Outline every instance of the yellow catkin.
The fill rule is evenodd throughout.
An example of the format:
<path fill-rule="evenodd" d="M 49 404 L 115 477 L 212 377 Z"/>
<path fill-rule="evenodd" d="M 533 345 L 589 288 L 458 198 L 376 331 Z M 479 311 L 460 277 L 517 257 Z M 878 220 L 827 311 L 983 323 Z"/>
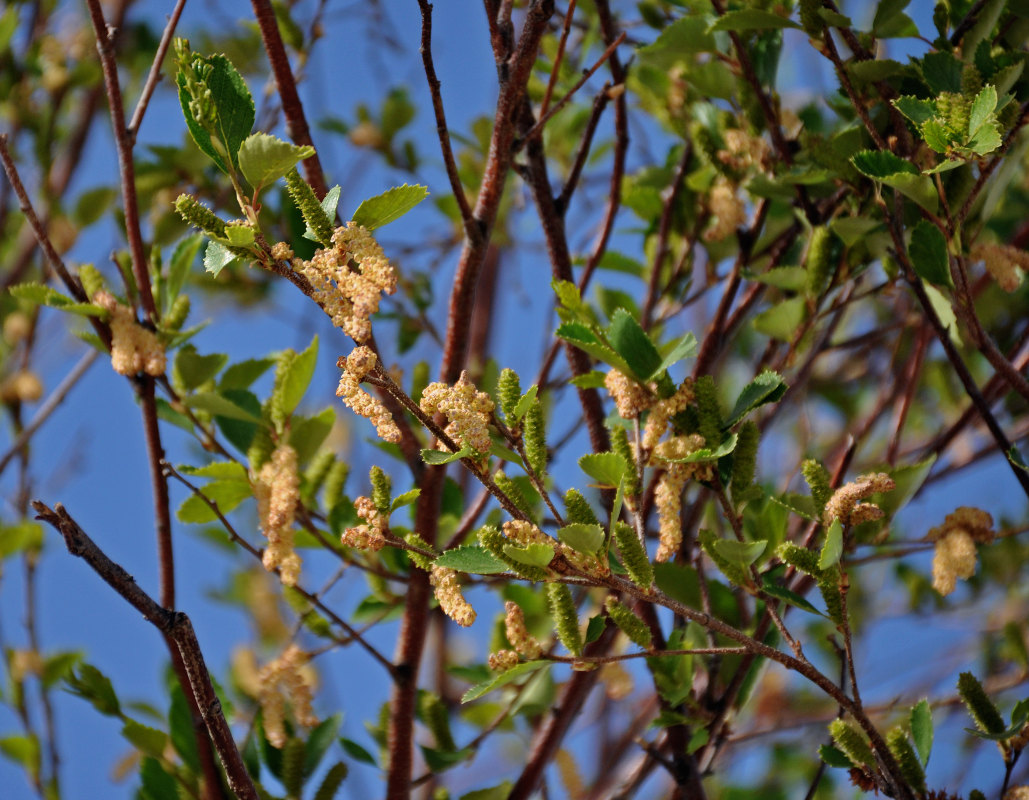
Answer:
<path fill-rule="evenodd" d="M 824 521 L 827 526 L 837 519 L 844 527 L 883 516 L 876 507 L 875 512 L 866 510 L 865 505 L 875 509 L 874 505 L 859 503 L 874 494 L 889 491 L 895 488 L 895 483 L 887 474 L 882 472 L 864 475 L 836 490 L 826 505 L 824 513 Z"/>
<path fill-rule="evenodd" d="M 454 570 L 443 567 L 435 566 L 432 570 L 430 579 L 435 591 L 435 595 L 444 613 L 460 625 L 464 627 L 472 626 L 477 614 L 464 597 L 457 579 L 457 574 Z"/>
<path fill-rule="evenodd" d="M 647 388 L 633 380 L 617 369 L 612 369 L 605 375 L 605 386 L 614 401 L 619 415 L 625 419 L 633 419 L 639 416 L 641 412 L 653 405 L 656 398 Z"/>
<path fill-rule="evenodd" d="M 674 436 L 654 447 L 651 462 L 664 466 L 665 470 L 658 483 L 655 495 L 655 504 L 658 512 L 659 526 L 659 546 L 654 560 L 661 562 L 670 560 L 678 551 L 682 542 L 682 529 L 680 519 L 682 491 L 690 479 L 707 480 L 713 476 L 713 467 L 711 463 L 676 463 L 670 459 L 682 458 L 704 447 L 705 439 L 696 433 L 686 436 Z"/>
<path fill-rule="evenodd" d="M 452 387 L 440 382 L 431 383 L 424 389 L 420 401 L 421 410 L 430 415 L 441 413 L 447 418 L 448 422 L 445 432 L 462 447 L 469 447 L 481 457 L 487 457 L 491 447 L 489 432 L 490 416 L 494 409 L 494 403 L 487 393 L 476 390 L 474 385 L 468 379 L 466 373 L 462 373 L 459 380 Z"/>
<path fill-rule="evenodd" d="M 340 358 L 336 365 L 343 369 L 336 393 L 349 408 L 359 415 L 369 419 L 373 423 L 380 438 L 387 442 L 396 443 L 401 439 L 400 431 L 389 412 L 381 402 L 360 388 L 360 382 L 375 366 L 377 358 L 374 352 L 368 347 L 358 346 L 345 358 Z"/>
<path fill-rule="evenodd" d="M 671 418 L 684 410 L 695 398 L 692 379 L 687 378 L 673 395 L 658 402 L 651 409 L 646 422 L 642 439 L 642 446 L 644 450 L 652 450 L 658 443 L 667 430 Z"/>
<path fill-rule="evenodd" d="M 933 586 L 941 595 L 945 596 L 955 591 L 957 579 L 966 579 L 974 575 L 976 564 L 976 543 L 991 543 L 996 536 L 991 515 L 986 511 L 973 507 L 962 506 L 946 516 L 943 524 L 929 530 L 926 539 L 935 542 L 933 565 Z"/>
<path fill-rule="evenodd" d="M 365 524 L 345 529 L 341 536 L 341 544 L 361 550 L 378 551 L 386 544 L 384 533 L 388 526 L 388 517 L 380 513 L 375 504 L 369 497 L 361 496 L 354 500 L 354 507 L 359 518 L 365 520 Z"/>
<path fill-rule="evenodd" d="M 258 675 L 258 698 L 262 708 L 265 733 L 269 742 L 278 748 L 282 748 L 287 740 L 284 724 L 287 700 L 292 704 L 295 722 L 306 727 L 313 727 L 319 723 L 312 707 L 313 695 L 313 675 L 308 667 L 308 655 L 293 643 L 280 656 L 261 669 Z"/>
<path fill-rule="evenodd" d="M 711 190 L 708 205 L 713 218 L 713 222 L 704 233 L 704 241 L 719 242 L 734 234 L 738 228 L 746 222 L 746 210 L 743 202 L 738 195 L 736 187 L 723 176 L 719 176 Z"/>
<path fill-rule="evenodd" d="M 526 626 L 522 609 L 512 601 L 505 601 L 505 633 L 506 637 L 516 652 L 530 660 L 538 659 L 542 652 L 542 648 L 539 642 L 529 632 Z"/>
<path fill-rule="evenodd" d="M 299 576 L 301 565 L 301 559 L 294 549 L 294 536 L 293 527 L 296 505 L 299 499 L 299 481 L 296 452 L 287 445 L 280 445 L 263 466 L 253 482 L 261 527 L 267 542 L 262 561 L 268 572 L 277 568 L 283 585 L 294 586 Z"/>
<path fill-rule="evenodd" d="M 1022 272 L 1029 271 L 1029 252 L 1010 246 L 988 243 L 975 245 L 969 254 L 973 260 L 981 260 L 990 274 L 1005 291 L 1013 292 L 1020 286 L 1023 279 Z"/>
<path fill-rule="evenodd" d="M 378 311 L 382 294 L 392 295 L 396 290 L 397 280 L 395 271 L 371 233 L 363 227 L 351 222 L 345 227 L 337 228 L 333 235 L 333 248 L 318 249 L 310 261 L 293 259 L 293 269 L 306 277 L 314 289 L 314 298 L 331 318 L 334 324 L 358 342 L 365 342 L 371 334 L 370 316 Z"/>
<path fill-rule="evenodd" d="M 108 311 L 112 339 L 111 346 L 111 359 L 112 367 L 117 373 L 128 376 L 132 376 L 142 372 L 152 376 L 162 375 L 166 368 L 166 357 L 164 347 L 154 332 L 138 324 L 132 309 L 117 302 L 113 295 L 105 291 L 99 291 L 93 297 L 93 303 Z"/>
<path fill-rule="evenodd" d="M 507 649 L 503 649 L 494 653 L 490 653 L 488 660 L 488 665 L 491 670 L 498 672 L 503 672 L 512 668 L 518 664 L 520 660 L 518 653 L 513 650 Z"/>

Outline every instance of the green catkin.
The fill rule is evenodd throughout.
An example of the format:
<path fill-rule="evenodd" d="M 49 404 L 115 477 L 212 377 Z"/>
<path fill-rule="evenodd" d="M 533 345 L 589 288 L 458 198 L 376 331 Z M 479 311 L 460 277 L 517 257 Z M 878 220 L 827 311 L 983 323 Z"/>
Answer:
<path fill-rule="evenodd" d="M 547 451 L 542 406 L 537 398 L 530 405 L 524 420 L 523 437 L 525 451 L 529 466 L 537 476 L 542 476 L 546 473 L 547 459 Z"/>
<path fill-rule="evenodd" d="M 343 782 L 347 776 L 349 771 L 347 765 L 343 762 L 338 762 L 330 768 L 314 796 L 312 800 L 333 800 Z"/>
<path fill-rule="evenodd" d="M 531 581 L 538 582 L 545 581 L 549 574 L 545 569 L 517 562 L 504 552 L 504 546 L 512 543 L 496 528 L 488 525 L 479 531 L 478 536 L 480 545 L 498 559 L 504 562 L 514 574 Z"/>
<path fill-rule="evenodd" d="M 706 447 L 713 450 L 717 447 L 721 440 L 722 432 L 722 424 L 721 413 L 717 396 L 717 390 L 712 376 L 701 376 L 695 382 L 694 386 L 695 402 L 698 412 L 698 426 L 697 431 L 704 439 Z"/>
<path fill-rule="evenodd" d="M 508 426 L 515 426 L 514 411 L 521 396 L 520 379 L 516 372 L 506 367 L 499 376 L 497 388 L 497 398 Z"/>
<path fill-rule="evenodd" d="M 737 433 L 737 443 L 733 453 L 733 459 L 730 486 L 731 495 L 735 501 L 752 485 L 756 474 L 757 456 L 760 437 L 760 432 L 756 422 L 747 419 L 740 427 Z"/>
<path fill-rule="evenodd" d="M 191 303 L 189 295 L 184 294 L 180 294 L 173 302 L 168 314 L 163 318 L 162 322 L 164 327 L 170 330 L 176 331 L 180 330 L 187 318 L 191 308 Z"/>
<path fill-rule="evenodd" d="M 810 489 L 814 501 L 816 518 L 822 519 L 824 510 L 826 504 L 832 496 L 831 477 L 825 467 L 819 462 L 813 459 L 808 459 L 803 462 L 801 469 L 802 474 Z"/>
<path fill-rule="evenodd" d="M 829 726 L 829 732 L 837 747 L 846 754 L 849 759 L 856 765 L 876 769 L 876 761 L 872 750 L 863 735 L 850 723 L 841 719 L 836 719 Z"/>
<path fill-rule="evenodd" d="M 821 225 L 813 228 L 806 257 L 806 264 L 807 289 L 809 296 L 818 297 L 824 292 L 832 277 L 833 267 L 831 257 L 832 253 L 833 235 L 827 226 Z"/>
<path fill-rule="evenodd" d="M 588 524 L 599 524 L 599 521 L 585 497 L 577 489 L 571 488 L 567 490 L 564 500 L 566 511 L 566 521 L 569 523 Z"/>
<path fill-rule="evenodd" d="M 494 482 L 501 491 L 510 498 L 514 505 L 528 516 L 532 517 L 532 508 L 517 484 L 502 471 L 498 470 L 494 475 Z"/>
<path fill-rule="evenodd" d="M 614 526 L 613 533 L 621 555 L 622 562 L 634 583 L 643 588 L 649 590 L 654 580 L 653 568 L 647 553 L 635 532 L 630 526 L 618 520 Z"/>
<path fill-rule="evenodd" d="M 222 220 L 212 211 L 189 194 L 180 194 L 175 202 L 175 208 L 182 219 L 190 225 L 213 237 L 220 239 L 226 239 L 226 223 Z"/>
<path fill-rule="evenodd" d="M 635 644 L 646 649 L 650 649 L 652 645 L 652 634 L 646 623 L 629 608 L 610 595 L 605 601 L 605 609 L 612 620 L 626 635 Z"/>
<path fill-rule="evenodd" d="M 979 680 L 971 672 L 964 672 L 960 674 L 957 686 L 959 694 L 969 711 L 978 728 L 985 733 L 995 734 L 1004 731 L 1006 726 L 996 706 L 988 696 Z"/>
<path fill-rule="evenodd" d="M 390 478 L 379 466 L 374 466 L 370 468 L 369 476 L 371 487 L 371 498 L 377 510 L 383 514 L 388 514 L 390 508 L 392 487 Z"/>
<path fill-rule="evenodd" d="M 251 471 L 256 474 L 264 463 L 268 461 L 275 447 L 269 428 L 264 425 L 259 425 L 248 449 L 247 456 Z"/>
<path fill-rule="evenodd" d="M 328 471 L 324 480 L 322 496 L 323 505 L 328 510 L 334 507 L 342 496 L 343 488 L 349 473 L 349 465 L 341 461 L 334 461 Z"/>
<path fill-rule="evenodd" d="M 962 93 L 965 97 L 974 98 L 983 87 L 983 81 L 981 73 L 974 63 L 966 63 L 963 68 L 962 72 L 961 89 Z"/>
<path fill-rule="evenodd" d="M 276 367 L 273 389 L 269 399 L 269 406 L 270 418 L 277 431 L 282 432 L 285 422 L 291 411 L 283 405 L 284 395 L 283 387 L 290 371 L 290 367 L 297 357 L 297 353 L 291 349 L 286 349 L 280 353 Z"/>
<path fill-rule="evenodd" d="M 435 552 L 428 542 L 415 532 L 409 532 L 404 537 L 405 541 L 413 547 L 417 547 L 431 552 Z M 432 570 L 433 560 L 419 553 L 411 551 L 407 551 L 409 557 L 418 567 L 428 572 Z"/>
<path fill-rule="evenodd" d="M 283 786 L 290 797 L 300 797 L 302 791 L 304 779 L 304 763 L 306 752 L 306 745 L 303 739 L 292 737 L 285 743 L 282 753 L 282 763 L 281 774 Z"/>
<path fill-rule="evenodd" d="M 103 277 L 99 270 L 92 264 L 84 264 L 79 269 L 79 277 L 86 295 L 91 300 L 97 292 L 105 290 L 105 282 Z"/>
<path fill-rule="evenodd" d="M 568 586 L 562 583 L 548 583 L 546 587 L 547 599 L 558 637 L 567 650 L 575 656 L 579 656 L 582 651 L 583 643 L 576 609 Z"/>
<path fill-rule="evenodd" d="M 832 569 L 826 570 L 817 576 L 817 585 L 826 605 L 828 617 L 838 626 L 843 626 L 845 621 L 844 617 L 842 596 L 839 585 L 839 566 L 835 565 Z"/>
<path fill-rule="evenodd" d="M 424 723 L 432 734 L 437 748 L 445 751 L 454 752 L 457 748 L 450 729 L 449 720 L 449 713 L 447 707 L 435 693 L 425 691 L 421 693 L 419 700 L 421 713 Z"/>
<path fill-rule="evenodd" d="M 333 227 L 332 222 L 322 207 L 312 189 L 300 175 L 295 166 L 285 176 L 287 191 L 306 222 L 322 246 L 327 248 L 332 246 Z"/>
<path fill-rule="evenodd" d="M 818 12 L 823 6 L 822 0 L 800 0 L 799 7 L 799 16 L 800 22 L 805 32 L 811 37 L 817 39 L 822 39 L 825 23 Z"/>
<path fill-rule="evenodd" d="M 708 128 L 698 125 L 693 132 L 693 141 L 695 146 L 703 155 L 708 162 L 720 173 L 726 175 L 730 172 L 728 167 L 718 156 L 718 152 L 721 146 L 716 141 L 714 136 Z"/>
<path fill-rule="evenodd" d="M 719 537 L 712 531 L 708 529 L 699 529 L 697 536 L 703 550 L 723 574 L 734 584 L 738 586 L 749 586 L 752 582 L 750 575 L 744 567 L 725 558 L 718 552 L 715 545 Z"/>
<path fill-rule="evenodd" d="M 633 449 L 629 443 L 626 430 L 620 426 L 610 429 L 610 435 L 612 451 L 623 458 L 627 466 L 624 476 L 624 491 L 627 496 L 632 497 L 638 496 L 641 490 L 640 476 L 637 470 L 637 462 Z"/>
<path fill-rule="evenodd" d="M 886 738 L 888 748 L 898 764 L 901 774 L 910 787 L 918 794 L 922 794 L 926 791 L 925 774 L 917 755 L 904 729 L 898 726 L 889 731 Z"/>
<path fill-rule="evenodd" d="M 785 563 L 805 573 L 814 577 L 820 576 L 822 571 L 818 566 L 819 554 L 790 542 L 784 542 L 777 549 L 778 557 Z"/>

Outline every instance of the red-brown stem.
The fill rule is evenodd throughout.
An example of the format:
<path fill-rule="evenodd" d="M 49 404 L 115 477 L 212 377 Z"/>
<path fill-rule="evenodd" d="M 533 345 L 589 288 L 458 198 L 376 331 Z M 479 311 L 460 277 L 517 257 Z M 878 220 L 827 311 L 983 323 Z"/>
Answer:
<path fill-rule="evenodd" d="M 167 53 L 186 2 L 186 0 L 177 0 L 174 8 L 160 40 L 152 65 L 128 127 L 128 133 L 134 143 L 145 114 L 154 91 L 161 78 L 161 71 L 164 59 Z"/>
<path fill-rule="evenodd" d="M 270 0 L 250 0 L 281 100 L 288 133 L 297 146 L 314 146 L 295 80 Z M 320 200 L 329 191 L 317 153 L 301 162 L 305 177 Z"/>

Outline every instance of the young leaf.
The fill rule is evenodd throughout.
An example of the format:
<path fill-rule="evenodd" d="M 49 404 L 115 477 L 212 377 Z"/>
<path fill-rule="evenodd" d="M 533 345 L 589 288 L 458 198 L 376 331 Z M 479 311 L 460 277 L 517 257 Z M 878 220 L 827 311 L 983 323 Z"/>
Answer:
<path fill-rule="evenodd" d="M 744 542 L 727 539 L 718 539 L 714 542 L 714 546 L 720 556 L 732 563 L 743 566 L 748 566 L 756 561 L 764 552 L 767 546 L 768 541 Z"/>
<path fill-rule="evenodd" d="M 609 453 L 588 454 L 581 457 L 578 462 L 580 467 L 587 475 L 595 480 L 599 485 L 614 487 L 619 486 L 627 467 L 623 458 L 616 453 L 608 452 Z"/>
<path fill-rule="evenodd" d="M 766 369 L 747 385 L 739 395 L 734 407 L 724 425 L 725 429 L 732 428 L 754 410 L 764 404 L 778 402 L 786 392 L 788 387 L 782 377 L 777 373 Z"/>
<path fill-rule="evenodd" d="M 606 333 L 615 351 L 623 358 L 630 368 L 633 375 L 642 383 L 652 379 L 662 363 L 662 358 L 650 338 L 637 321 L 624 309 L 619 308 L 615 312 Z"/>
<path fill-rule="evenodd" d="M 238 168 L 237 154 L 244 139 L 250 134 L 255 118 L 254 102 L 245 82 L 230 61 L 222 54 L 201 59 L 210 69 L 204 83 L 210 94 L 210 102 L 214 104 L 215 113 L 214 128 L 217 135 L 227 152 L 233 171 Z M 177 78 L 179 97 L 186 123 L 192 137 L 200 150 L 210 157 L 222 172 L 229 173 L 229 167 L 224 160 L 221 148 L 214 145 L 211 134 L 193 115 L 190 109 L 191 98 L 186 86 L 186 77 L 180 69 Z"/>
<path fill-rule="evenodd" d="M 826 539 L 819 558 L 818 567 L 823 570 L 829 569 L 838 563 L 843 551 L 842 527 L 838 520 L 834 520 L 832 524 L 826 532 Z"/>
<path fill-rule="evenodd" d="M 227 418 L 254 423 L 260 423 L 261 419 L 220 393 L 212 392 L 202 392 L 183 398 L 183 402 L 192 409 L 204 411 Z"/>
<path fill-rule="evenodd" d="M 176 246 L 171 259 L 164 289 L 163 303 L 165 316 L 171 309 L 172 305 L 179 294 L 191 270 L 204 239 L 202 235 L 197 233 L 186 237 Z"/>
<path fill-rule="evenodd" d="M 573 523 L 558 529 L 558 539 L 565 544 L 577 551 L 589 555 L 596 553 L 602 546 L 605 538 L 603 529 L 600 525 Z"/>
<path fill-rule="evenodd" d="M 370 230 L 383 226 L 401 217 L 428 196 L 428 190 L 425 186 L 404 184 L 393 188 L 379 195 L 363 201 L 353 215 L 353 222 Z"/>
<path fill-rule="evenodd" d="M 321 201 L 320 204 L 330 223 L 334 223 L 336 216 L 338 203 L 341 195 L 341 187 L 337 185 L 329 190 Z M 303 238 L 316 242 L 320 242 L 319 238 L 310 225 L 305 222 L 305 230 L 303 234 Z"/>
<path fill-rule="evenodd" d="M 240 171 L 253 188 L 258 189 L 276 181 L 283 176 L 300 161 L 315 155 L 315 149 L 309 145 L 298 146 L 268 134 L 259 132 L 250 135 L 242 143 L 238 152 L 238 160 Z"/>
<path fill-rule="evenodd" d="M 272 394 L 271 402 L 274 414 L 284 419 L 294 412 L 306 392 L 312 378 L 317 361 L 318 347 L 318 336 L 315 335 L 309 347 L 294 357 L 284 360 L 276 375 L 275 387 Z"/>
<path fill-rule="evenodd" d="M 933 742 L 933 727 L 932 712 L 928 700 L 924 699 L 911 708 L 910 721 L 911 733 L 920 760 L 923 766 L 928 763 Z"/>
<path fill-rule="evenodd" d="M 182 386 L 186 392 L 190 391 L 210 380 L 224 367 L 228 360 L 228 355 L 216 353 L 203 356 L 198 354 L 192 344 L 183 347 L 177 352 L 173 369 L 173 377 L 176 384 Z"/>
<path fill-rule="evenodd" d="M 953 287 L 946 241 L 943 233 L 932 223 L 927 220 L 920 220 L 912 230 L 909 254 L 915 272 L 924 280 L 935 285 Z"/>
<path fill-rule="evenodd" d="M 627 375 L 631 374 L 632 370 L 623 358 L 595 335 L 588 326 L 575 322 L 563 324 L 556 329 L 555 335 L 571 343 L 593 357 L 617 369 Z"/>
<path fill-rule="evenodd" d="M 502 673 L 469 689 L 461 698 L 461 703 L 467 703 L 497 689 L 509 684 L 522 677 L 552 666 L 552 662 L 544 661 L 531 661 L 521 663 Z"/>
<path fill-rule="evenodd" d="M 224 245 L 214 240 L 210 240 L 205 251 L 204 262 L 204 267 L 207 272 L 211 273 L 213 277 L 217 277 L 222 270 L 237 259 L 237 255 L 230 250 Z"/>
<path fill-rule="evenodd" d="M 526 566 L 544 568 L 548 566 L 553 559 L 555 551 L 554 547 L 540 543 L 532 543 L 525 546 L 510 544 L 503 547 L 504 554 L 518 563 Z"/>
<path fill-rule="evenodd" d="M 709 27 L 708 32 L 725 31 L 769 30 L 787 28 L 801 29 L 800 24 L 771 12 L 753 8 L 732 11 L 719 17 L 715 23 Z"/>
<path fill-rule="evenodd" d="M 482 547 L 474 546 L 463 546 L 446 551 L 435 560 L 435 565 L 452 569 L 456 571 L 471 574 L 489 575 L 505 573 L 509 567 Z"/>
<path fill-rule="evenodd" d="M 465 457 L 472 455 L 472 450 L 468 447 L 464 447 L 455 453 L 431 449 L 421 449 L 421 457 L 426 464 L 435 465 L 447 464 Z"/>

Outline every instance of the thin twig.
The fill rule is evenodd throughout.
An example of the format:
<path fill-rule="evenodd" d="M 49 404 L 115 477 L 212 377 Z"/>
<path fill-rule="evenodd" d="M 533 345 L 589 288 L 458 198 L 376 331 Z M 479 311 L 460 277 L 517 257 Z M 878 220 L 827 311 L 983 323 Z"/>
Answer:
<path fill-rule="evenodd" d="M 161 78 L 161 69 L 186 2 L 186 0 L 177 0 L 163 33 L 147 78 L 128 127 L 128 133 L 134 143 L 145 114 L 152 96 Z"/>

